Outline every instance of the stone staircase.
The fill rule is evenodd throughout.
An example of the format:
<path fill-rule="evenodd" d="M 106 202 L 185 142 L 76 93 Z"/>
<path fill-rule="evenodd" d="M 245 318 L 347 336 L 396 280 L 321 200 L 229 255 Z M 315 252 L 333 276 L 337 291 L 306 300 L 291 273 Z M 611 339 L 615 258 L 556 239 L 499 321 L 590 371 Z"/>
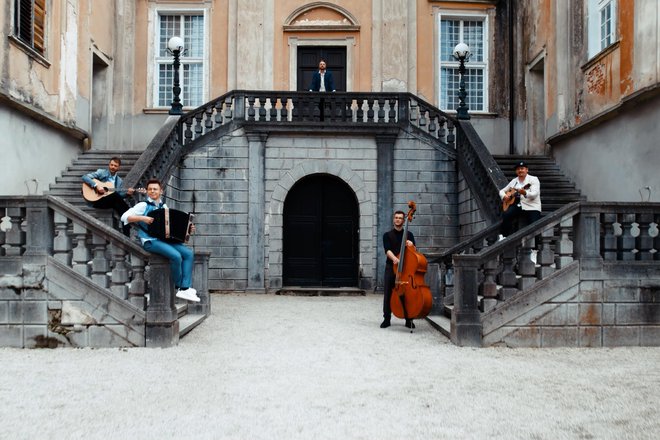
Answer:
<path fill-rule="evenodd" d="M 138 160 L 142 152 L 103 150 L 86 152 L 80 155 L 63 171 L 61 176 L 56 178 L 55 184 L 50 185 L 48 193 L 61 198 L 114 228 L 121 231 L 117 218 L 113 218 L 113 213 L 111 209 L 103 210 L 96 209 L 88 205 L 81 195 L 82 175 L 107 166 L 113 156 L 121 159 L 120 177 L 124 178 L 128 172 Z M 194 311 L 195 305 L 189 305 L 188 301 L 183 301 L 176 298 L 176 305 L 177 313 L 179 320 L 179 337 L 183 337 L 202 322 L 206 318 L 206 314 L 199 314 Z M 131 206 L 145 196 L 136 193 L 133 199 L 127 197 L 126 202 Z"/>
<path fill-rule="evenodd" d="M 586 199 L 576 187 L 574 183 L 564 175 L 559 167 L 551 157 L 545 156 L 513 155 L 495 155 L 494 158 L 502 170 L 506 177 L 510 180 L 516 176 L 514 166 L 516 162 L 524 161 L 528 164 L 529 174 L 538 177 L 541 183 L 541 188 L 542 208 L 544 213 L 553 212 L 562 207 L 572 202 Z"/>
<path fill-rule="evenodd" d="M 493 157 L 509 181 L 516 176 L 514 165 L 522 160 L 528 164 L 529 173 L 539 178 L 542 189 L 542 207 L 544 216 L 575 201 L 586 200 L 585 196 L 577 189 L 575 184 L 563 174 L 560 168 L 551 157 L 534 155 L 494 155 Z M 443 304 L 439 312 L 432 313 L 427 319 L 430 324 L 446 336 L 451 338 L 451 315 L 453 304 Z"/>

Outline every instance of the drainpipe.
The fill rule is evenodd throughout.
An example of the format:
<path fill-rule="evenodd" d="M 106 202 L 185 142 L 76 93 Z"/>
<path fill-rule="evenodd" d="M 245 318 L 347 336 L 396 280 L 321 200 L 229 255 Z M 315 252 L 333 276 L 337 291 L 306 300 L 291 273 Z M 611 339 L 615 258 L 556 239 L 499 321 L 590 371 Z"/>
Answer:
<path fill-rule="evenodd" d="M 515 105 L 514 97 L 515 98 L 514 88 L 515 84 L 514 59 L 514 48 L 513 39 L 514 33 L 513 29 L 514 25 L 513 18 L 513 1 L 509 0 L 507 3 L 508 12 L 509 42 L 509 95 L 510 109 L 509 132 L 509 154 L 512 155 L 515 153 L 514 140 Z"/>

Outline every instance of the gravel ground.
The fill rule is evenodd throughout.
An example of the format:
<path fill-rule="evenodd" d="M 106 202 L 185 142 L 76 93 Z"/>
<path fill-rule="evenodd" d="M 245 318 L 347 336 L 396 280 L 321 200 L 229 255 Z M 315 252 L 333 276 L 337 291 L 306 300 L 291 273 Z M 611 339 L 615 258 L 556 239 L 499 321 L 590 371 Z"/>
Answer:
<path fill-rule="evenodd" d="M 0 439 L 371 439 L 657 439 L 660 432 L 660 348 L 570 349 L 457 348 L 424 321 L 417 321 L 416 333 L 410 334 L 399 319 L 389 329 L 379 329 L 382 297 L 298 297 L 267 295 L 233 294 L 212 296 L 213 315 L 171 349 L 76 349 L 36 350 L 0 349 L 1 374 L 0 379 Z"/>

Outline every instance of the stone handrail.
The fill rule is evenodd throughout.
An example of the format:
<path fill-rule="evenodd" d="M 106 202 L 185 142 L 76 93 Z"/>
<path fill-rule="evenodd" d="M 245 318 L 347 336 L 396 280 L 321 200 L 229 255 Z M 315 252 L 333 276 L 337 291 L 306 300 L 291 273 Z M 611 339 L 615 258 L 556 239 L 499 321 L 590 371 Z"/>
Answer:
<path fill-rule="evenodd" d="M 651 262 L 657 264 L 660 260 L 660 250 L 658 244 L 658 230 L 660 222 L 660 203 L 602 203 L 574 202 L 510 236 L 506 240 L 495 243 L 474 254 L 453 254 L 454 284 L 454 309 L 452 313 L 452 338 L 458 345 L 478 345 L 481 337 L 481 313 L 495 310 L 503 303 L 578 260 L 581 262 L 581 271 L 596 267 L 606 261 Z M 532 253 L 536 254 L 535 262 L 532 258 Z"/>

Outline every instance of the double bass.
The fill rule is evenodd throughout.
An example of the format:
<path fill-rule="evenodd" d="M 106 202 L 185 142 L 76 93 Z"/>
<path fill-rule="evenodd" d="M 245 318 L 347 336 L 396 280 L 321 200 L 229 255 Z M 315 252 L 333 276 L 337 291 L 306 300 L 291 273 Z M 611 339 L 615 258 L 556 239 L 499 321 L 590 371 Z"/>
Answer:
<path fill-rule="evenodd" d="M 406 219 L 399 257 L 399 263 L 393 266 L 396 276 L 390 302 L 392 313 L 397 317 L 403 319 L 417 319 L 427 317 L 432 307 L 432 295 L 429 286 L 425 284 L 424 277 L 428 265 L 426 257 L 422 254 L 416 251 L 413 245 L 407 245 L 407 238 L 408 226 L 416 210 L 415 201 L 409 201 L 409 209 Z"/>

